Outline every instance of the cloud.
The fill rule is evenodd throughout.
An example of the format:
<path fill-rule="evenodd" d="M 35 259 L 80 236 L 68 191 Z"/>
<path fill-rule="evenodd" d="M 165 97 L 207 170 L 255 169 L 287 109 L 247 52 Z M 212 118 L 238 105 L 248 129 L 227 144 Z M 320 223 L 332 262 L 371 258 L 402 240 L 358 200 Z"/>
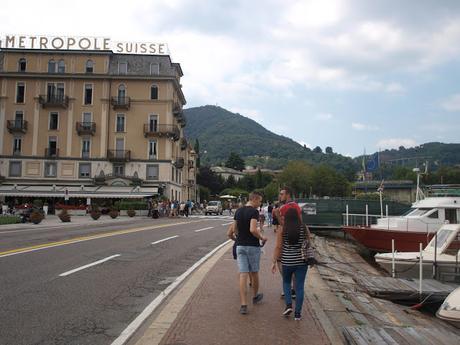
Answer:
<path fill-rule="evenodd" d="M 375 131 L 379 129 L 377 126 L 371 125 L 355 122 L 351 124 L 351 126 L 354 130 L 361 131 Z"/>
<path fill-rule="evenodd" d="M 249 109 L 234 107 L 233 107 L 229 110 L 235 113 L 237 113 L 253 120 L 259 123 L 261 123 L 263 119 L 263 117 L 259 110 L 253 109 Z"/>
<path fill-rule="evenodd" d="M 460 111 L 460 93 L 459 93 L 451 96 L 445 100 L 441 103 L 441 107 L 445 110 L 451 112 L 455 112 Z"/>
<path fill-rule="evenodd" d="M 417 144 L 415 140 L 408 138 L 389 138 L 387 139 L 382 139 L 377 142 L 376 147 L 380 148 L 381 149 L 391 149 L 398 148 L 401 146 L 408 147 L 412 147 L 417 146 Z"/>
<path fill-rule="evenodd" d="M 333 117 L 334 116 L 330 113 L 319 113 L 315 115 L 315 118 L 319 120 L 326 121 L 331 120 Z"/>

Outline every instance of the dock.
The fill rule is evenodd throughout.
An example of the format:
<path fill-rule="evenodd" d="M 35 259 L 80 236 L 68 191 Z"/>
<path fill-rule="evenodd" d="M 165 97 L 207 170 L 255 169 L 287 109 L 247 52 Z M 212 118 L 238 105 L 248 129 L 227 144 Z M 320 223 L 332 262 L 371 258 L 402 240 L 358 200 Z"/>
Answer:
<path fill-rule="evenodd" d="M 331 339 L 347 344 L 374 344 L 378 345 L 389 344 L 406 344 L 447 345 L 459 343 L 460 330 L 430 314 L 392 302 L 401 300 L 411 305 L 417 304 L 429 296 L 441 299 L 454 289 L 456 285 L 446 284 L 431 280 L 423 281 L 424 295 L 418 296 L 418 281 L 414 280 L 395 279 L 388 276 L 386 272 L 369 263 L 359 254 L 360 248 L 352 242 L 336 238 L 314 236 L 313 242 L 317 251 L 320 264 L 308 272 L 307 296 L 316 309 L 321 311 L 318 316 Z"/>

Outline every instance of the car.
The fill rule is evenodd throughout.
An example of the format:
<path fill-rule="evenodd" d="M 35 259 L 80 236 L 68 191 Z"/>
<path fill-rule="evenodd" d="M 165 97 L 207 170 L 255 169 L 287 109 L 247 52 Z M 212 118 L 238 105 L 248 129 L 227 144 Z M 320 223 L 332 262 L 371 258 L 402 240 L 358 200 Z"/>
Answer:
<path fill-rule="evenodd" d="M 222 215 L 223 214 L 223 210 L 221 201 L 210 201 L 206 207 L 205 211 L 205 215 L 211 214 L 220 215 L 218 214 Z"/>

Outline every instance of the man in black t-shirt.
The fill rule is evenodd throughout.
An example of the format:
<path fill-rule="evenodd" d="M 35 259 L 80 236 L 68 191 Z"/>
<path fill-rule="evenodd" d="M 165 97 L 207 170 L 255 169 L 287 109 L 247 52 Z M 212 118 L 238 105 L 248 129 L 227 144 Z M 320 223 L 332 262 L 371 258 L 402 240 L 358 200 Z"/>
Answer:
<path fill-rule="evenodd" d="M 273 207 L 272 202 L 269 202 L 267 209 L 268 222 L 268 226 L 271 227 L 273 222 L 272 211 L 273 213 Z"/>
<path fill-rule="evenodd" d="M 247 314 L 247 283 L 249 275 L 251 275 L 252 286 L 253 290 L 253 305 L 258 303 L 263 299 L 263 294 L 259 293 L 259 279 L 258 274 L 260 263 L 261 248 L 260 247 L 260 240 L 263 244 L 268 240 L 261 233 L 257 226 L 257 222 L 259 218 L 259 213 L 257 209 L 259 208 L 262 200 L 262 195 L 257 192 L 252 192 L 249 197 L 249 201 L 245 206 L 238 209 L 234 217 L 233 230 L 228 233 L 237 233 L 236 242 L 237 261 L 240 274 L 240 279 L 239 283 L 241 304 L 240 313 Z"/>

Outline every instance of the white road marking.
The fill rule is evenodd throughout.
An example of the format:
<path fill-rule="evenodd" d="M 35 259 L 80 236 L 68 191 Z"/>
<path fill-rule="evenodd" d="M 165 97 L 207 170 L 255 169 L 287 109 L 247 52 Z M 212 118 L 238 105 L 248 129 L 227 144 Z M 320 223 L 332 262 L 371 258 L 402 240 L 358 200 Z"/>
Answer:
<path fill-rule="evenodd" d="M 233 221 L 228 223 L 222 224 L 222 226 L 224 226 L 229 225 L 235 223 Z"/>
<path fill-rule="evenodd" d="M 180 236 L 177 235 L 173 236 L 159 240 L 151 243 L 153 245 L 172 239 L 179 237 Z"/>
<path fill-rule="evenodd" d="M 82 270 L 88 268 L 105 262 L 117 257 L 121 256 L 121 254 L 116 254 L 95 262 L 79 267 L 69 271 L 63 273 L 58 276 L 63 277 L 64 277 Z"/>
<path fill-rule="evenodd" d="M 196 230 L 195 231 L 195 232 L 199 232 L 207 230 L 214 228 L 215 227 L 206 227 L 208 228 L 204 228 Z"/>
<path fill-rule="evenodd" d="M 131 322 L 115 341 L 113 341 L 111 345 L 122 345 L 126 343 L 139 328 L 142 324 L 169 295 L 191 274 L 215 253 L 220 249 L 230 242 L 232 240 L 228 240 L 215 248 L 205 256 L 200 259 L 196 263 L 180 276 L 163 291 Z"/>

